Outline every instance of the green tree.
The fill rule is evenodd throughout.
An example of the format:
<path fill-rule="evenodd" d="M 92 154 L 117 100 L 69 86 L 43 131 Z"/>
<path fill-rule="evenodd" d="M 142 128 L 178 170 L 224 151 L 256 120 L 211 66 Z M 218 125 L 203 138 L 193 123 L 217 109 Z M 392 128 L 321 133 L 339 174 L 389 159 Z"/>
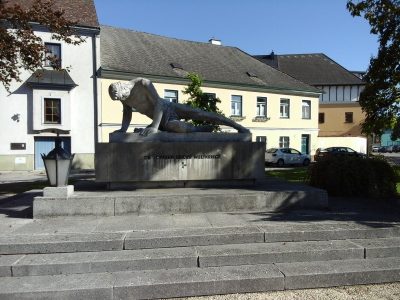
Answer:
<path fill-rule="evenodd" d="M 371 58 L 369 67 L 365 76 L 366 86 L 360 96 L 360 104 L 366 116 L 362 124 L 363 132 L 367 134 L 380 134 L 386 129 L 394 129 L 392 138 L 399 138 L 400 130 L 400 96 L 399 92 L 400 84 L 400 0 L 364 0 L 360 1 L 347 1 L 347 8 L 350 12 L 352 16 L 362 16 L 368 21 L 371 27 L 370 33 L 378 35 L 379 46 L 377 56 Z"/>
<path fill-rule="evenodd" d="M 189 73 L 187 77 L 190 81 L 187 87 L 183 91 L 184 94 L 188 94 L 189 96 L 188 100 L 187 100 L 186 104 L 199 109 L 216 113 L 223 115 L 223 114 L 216 105 L 222 101 L 213 95 L 203 93 L 201 88 L 203 81 L 200 75 L 193 73 Z M 197 126 L 200 125 L 211 125 L 214 127 L 214 131 L 220 131 L 219 125 L 209 123 L 205 121 L 200 121 L 192 120 L 191 123 Z"/>
<path fill-rule="evenodd" d="M 79 35 L 75 35 L 73 28 L 76 23 L 70 21 L 65 18 L 63 11 L 54 9 L 54 5 L 53 1 L 34 0 L 29 7 L 18 5 L 24 1 L 0 0 L 0 81 L 8 92 L 12 80 L 21 81 L 20 75 L 22 69 L 34 72 L 38 69 L 43 68 L 45 60 L 49 60 L 55 69 L 60 69 L 59 58 L 53 56 L 47 50 L 41 38 L 34 34 L 33 26 L 37 24 L 43 25 L 51 32 L 54 39 L 65 42 L 69 44 L 78 45 L 84 41 Z"/>

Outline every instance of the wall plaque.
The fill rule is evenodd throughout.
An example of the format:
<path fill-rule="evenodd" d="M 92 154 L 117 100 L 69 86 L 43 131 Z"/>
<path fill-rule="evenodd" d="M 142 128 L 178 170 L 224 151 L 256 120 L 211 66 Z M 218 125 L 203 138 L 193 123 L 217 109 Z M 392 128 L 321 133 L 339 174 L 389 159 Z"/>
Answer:
<path fill-rule="evenodd" d="M 10 145 L 10 149 L 13 150 L 26 150 L 26 143 L 11 143 Z"/>

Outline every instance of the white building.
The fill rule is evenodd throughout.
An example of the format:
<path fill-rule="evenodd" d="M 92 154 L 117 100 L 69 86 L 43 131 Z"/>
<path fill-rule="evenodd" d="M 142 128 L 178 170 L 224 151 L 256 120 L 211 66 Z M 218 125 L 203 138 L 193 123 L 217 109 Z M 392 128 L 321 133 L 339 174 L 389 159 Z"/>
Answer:
<path fill-rule="evenodd" d="M 33 74 L 24 70 L 21 75 L 22 82 L 12 82 L 9 93 L 0 85 L 0 170 L 31 170 L 44 168 L 40 153 L 47 153 L 54 148 L 55 134 L 50 130 L 55 128 L 63 130 L 62 136 L 64 148 L 75 154 L 73 168 L 94 168 L 94 149 L 96 134 L 94 127 L 96 120 L 97 94 L 96 71 L 99 66 L 99 25 L 93 1 L 77 0 L 54 0 L 55 8 L 62 8 L 65 12 L 65 17 L 77 22 L 76 31 L 86 41 L 76 46 L 52 39 L 50 32 L 42 26 L 34 26 L 34 31 L 54 54 L 61 58 L 61 68 L 69 70 L 55 71 L 50 67 L 37 71 Z M 22 5 L 27 5 L 24 0 L 13 1 Z"/>

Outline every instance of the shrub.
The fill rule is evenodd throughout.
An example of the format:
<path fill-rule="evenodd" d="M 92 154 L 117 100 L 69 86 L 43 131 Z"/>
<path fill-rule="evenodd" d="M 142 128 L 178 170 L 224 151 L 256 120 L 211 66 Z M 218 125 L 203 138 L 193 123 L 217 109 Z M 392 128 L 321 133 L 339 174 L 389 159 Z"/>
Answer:
<path fill-rule="evenodd" d="M 375 198 L 382 197 L 393 197 L 396 193 L 396 184 L 397 178 L 395 170 L 383 159 L 375 158 L 332 157 L 328 159 L 323 160 L 312 165 L 309 170 L 308 183 L 313 186 L 327 190 L 328 194 L 334 196 L 349 196 Z"/>

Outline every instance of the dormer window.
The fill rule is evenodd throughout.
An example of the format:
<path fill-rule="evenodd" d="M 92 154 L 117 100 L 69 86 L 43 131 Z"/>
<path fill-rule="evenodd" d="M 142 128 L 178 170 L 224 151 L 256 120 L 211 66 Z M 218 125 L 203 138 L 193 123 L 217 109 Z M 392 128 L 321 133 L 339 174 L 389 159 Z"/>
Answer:
<path fill-rule="evenodd" d="M 61 44 L 51 43 L 45 43 L 46 51 L 46 55 L 45 53 L 46 59 L 44 65 L 45 67 L 60 68 L 61 68 Z"/>
<path fill-rule="evenodd" d="M 183 71 L 183 67 L 178 63 L 172 63 L 170 64 L 172 68 L 177 69 L 182 69 Z"/>
<path fill-rule="evenodd" d="M 258 76 L 254 73 L 250 72 L 246 72 L 247 75 L 252 78 L 258 78 Z"/>

